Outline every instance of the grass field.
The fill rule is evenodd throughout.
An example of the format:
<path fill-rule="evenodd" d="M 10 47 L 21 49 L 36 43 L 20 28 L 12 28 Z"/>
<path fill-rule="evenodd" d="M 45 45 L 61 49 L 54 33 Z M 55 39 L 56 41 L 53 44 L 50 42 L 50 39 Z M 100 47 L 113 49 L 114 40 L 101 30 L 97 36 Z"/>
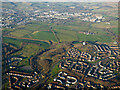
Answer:
<path fill-rule="evenodd" d="M 35 55 L 41 48 L 39 45 L 31 44 L 27 44 L 27 46 L 26 44 L 24 48 L 23 46 L 23 49 L 19 51 L 12 55 L 19 55 L 23 57 L 27 57 L 26 58 L 22 60 L 19 64 L 20 67 L 21 65 L 25 66 L 29 65 L 29 60 L 27 59 L 29 59 L 31 55 Z"/>
<path fill-rule="evenodd" d="M 16 39 L 5 37 L 3 37 L 3 43 L 7 43 L 12 45 L 18 48 L 21 46 L 22 42 Z"/>
<path fill-rule="evenodd" d="M 71 31 L 61 30 L 55 30 L 57 36 L 60 40 L 61 42 L 64 41 L 73 41 L 78 40 L 76 34 L 76 32 L 75 31 Z"/>
<path fill-rule="evenodd" d="M 110 21 L 110 24 L 105 23 L 107 22 L 93 23 L 87 22 L 83 22 L 77 19 L 72 20 L 74 21 L 68 22 L 65 24 L 48 23 L 41 22 L 35 21 L 33 21 L 26 25 L 23 25 L 17 26 L 15 30 L 10 30 L 10 34 L 18 38 L 28 38 L 42 40 L 51 40 L 55 42 L 57 42 L 57 38 L 58 40 L 59 38 L 60 42 L 67 41 L 78 41 L 76 40 L 84 41 L 82 40 L 87 41 L 85 40 L 91 41 L 110 42 L 111 40 L 107 39 L 110 37 L 106 37 L 108 34 L 109 33 L 104 30 L 107 28 L 111 28 L 111 31 L 117 34 L 117 22 L 115 21 Z M 86 35 L 80 34 L 78 33 L 81 32 L 88 32 L 86 31 L 91 32 L 92 32 L 98 35 L 91 36 L 93 35 L 88 35 L 86 39 Z M 52 30 L 56 33 L 54 34 L 50 29 L 51 26 L 52 28 Z M 8 29 L 7 31 L 9 31 Z M 104 37 L 106 38 L 103 38 Z"/>
<path fill-rule="evenodd" d="M 31 24 L 25 25 L 25 29 L 30 31 L 34 31 L 39 30 L 37 31 L 42 30 L 49 30 L 49 25 L 47 23 L 35 22 L 31 22 Z"/>
<path fill-rule="evenodd" d="M 3 37 L 3 43 L 7 43 L 12 45 L 18 48 L 20 48 L 22 44 L 22 43 L 26 43 L 22 49 L 23 50 L 19 50 L 19 51 L 12 54 L 11 55 L 11 56 L 15 56 L 16 58 L 16 56 L 25 57 L 22 61 L 19 62 L 18 66 L 22 67 L 23 66 L 29 66 L 29 62 L 30 64 L 29 60 L 32 55 L 36 55 L 39 51 L 40 50 L 48 48 L 50 46 L 47 42 L 41 41 L 30 40 L 22 39 L 16 39 L 7 37 Z"/>
<path fill-rule="evenodd" d="M 109 3 L 97 3 L 99 8 L 94 8 L 94 5 L 90 7 L 94 10 L 91 10 L 96 13 L 104 13 L 102 14 L 107 15 L 111 17 L 116 17 L 118 14 L 117 15 L 118 11 L 117 3 L 113 3 L 107 2 Z M 107 4 L 108 4 L 108 5 L 107 6 Z"/>
<path fill-rule="evenodd" d="M 33 39 L 46 40 L 51 40 L 57 42 L 57 41 L 53 33 L 54 32 L 48 31 L 40 31 L 36 33 L 30 35 Z"/>
<path fill-rule="evenodd" d="M 14 45 L 16 47 L 20 47 L 22 42 L 29 43 L 39 44 L 40 46 L 41 47 L 46 49 L 47 48 L 50 46 L 49 43 L 42 41 L 29 40 L 23 39 L 16 39 L 7 37 L 3 37 L 3 43 L 8 43 Z"/>
<path fill-rule="evenodd" d="M 60 65 L 58 64 L 52 69 L 51 74 L 53 76 L 55 75 L 62 69 L 58 67 Z"/>
<path fill-rule="evenodd" d="M 112 28 L 116 27 L 117 29 L 118 25 L 118 20 L 116 21 L 110 21 L 111 25 Z"/>
<path fill-rule="evenodd" d="M 40 48 L 40 46 L 33 44 L 29 44 L 27 45 L 19 52 L 16 53 L 22 53 L 23 57 L 29 56 L 35 54 L 35 52 L 38 52 Z"/>
<path fill-rule="evenodd" d="M 92 24 L 92 27 L 101 28 L 101 29 L 106 28 L 112 26 L 108 24 L 105 23 L 107 22 L 102 22 L 100 23 L 96 23 Z"/>
<path fill-rule="evenodd" d="M 112 41 L 110 36 L 100 35 L 87 35 L 81 34 L 77 34 L 79 39 L 79 41 L 92 41 L 105 42 L 111 42 Z"/>
<path fill-rule="evenodd" d="M 13 31 L 13 29 L 7 28 L 2 28 L 3 31 Z"/>
<path fill-rule="evenodd" d="M 20 38 L 25 37 L 25 35 L 28 35 L 36 31 L 45 31 L 49 30 L 50 27 L 49 26 L 47 23 L 35 22 L 34 21 L 29 24 L 25 25 L 16 26 L 16 29 L 14 31 L 10 32 L 10 34 L 16 37 L 22 37 Z"/>
<path fill-rule="evenodd" d="M 55 25 L 52 27 L 56 30 L 65 30 L 72 31 L 70 30 L 77 31 L 87 31 L 89 28 L 89 24 L 91 23 L 87 22 L 83 22 L 79 20 L 75 20 L 74 22 L 68 22 L 65 24 L 57 25 Z"/>
<path fill-rule="evenodd" d="M 30 34 L 31 32 L 27 30 L 22 30 L 19 29 L 15 30 L 16 31 L 9 33 L 12 35 L 16 37 L 22 37 L 27 34 Z"/>
<path fill-rule="evenodd" d="M 118 34 L 118 28 L 111 28 L 111 31 L 115 33 L 117 36 Z"/>

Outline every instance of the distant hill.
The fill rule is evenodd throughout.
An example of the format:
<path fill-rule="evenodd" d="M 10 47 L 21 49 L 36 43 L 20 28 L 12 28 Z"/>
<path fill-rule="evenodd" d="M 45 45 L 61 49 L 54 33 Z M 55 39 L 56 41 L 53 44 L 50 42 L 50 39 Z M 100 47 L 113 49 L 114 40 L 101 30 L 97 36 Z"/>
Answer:
<path fill-rule="evenodd" d="M 2 0 L 2 2 L 12 2 L 10 1 L 15 2 L 119 2 L 119 0 L 23 0 L 25 1 L 21 0 Z"/>

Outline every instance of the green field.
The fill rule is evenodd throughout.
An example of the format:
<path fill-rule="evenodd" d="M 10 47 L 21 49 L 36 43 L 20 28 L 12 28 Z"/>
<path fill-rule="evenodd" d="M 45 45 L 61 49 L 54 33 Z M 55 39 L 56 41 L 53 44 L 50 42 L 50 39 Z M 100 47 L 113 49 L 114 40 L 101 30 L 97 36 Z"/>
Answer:
<path fill-rule="evenodd" d="M 38 45 L 32 44 L 28 44 L 24 46 L 22 50 L 19 51 L 12 55 L 14 56 L 15 54 L 15 56 L 18 55 L 23 56 L 21 57 L 26 57 L 26 58 L 22 60 L 19 64 L 20 67 L 21 65 L 25 66 L 29 65 L 29 60 L 30 56 L 34 55 L 38 53 L 40 49 L 43 49 Z"/>
<path fill-rule="evenodd" d="M 51 75 L 53 76 L 57 74 L 57 73 L 62 69 L 57 66 L 59 66 L 59 62 L 51 71 Z"/>
<path fill-rule="evenodd" d="M 16 26 L 15 30 L 14 30 L 9 33 L 13 36 L 22 38 L 26 36 L 27 35 L 31 34 L 36 31 L 45 31 L 49 30 L 50 26 L 46 23 L 36 22 L 32 21 L 34 22 L 30 22 L 29 24 L 25 25 Z"/>
<path fill-rule="evenodd" d="M 118 34 L 118 28 L 112 28 L 111 31 L 115 33 L 117 36 Z"/>
<path fill-rule="evenodd" d="M 111 26 L 108 24 L 105 23 L 107 22 L 102 22 L 100 23 L 96 23 L 92 24 L 92 27 L 101 28 L 106 28 Z"/>
<path fill-rule="evenodd" d="M 13 38 L 3 37 L 3 43 L 7 43 L 12 45 L 18 48 L 21 46 L 22 42 L 18 40 Z"/>
<path fill-rule="evenodd" d="M 38 32 L 34 34 L 34 33 L 30 35 L 33 39 L 46 40 L 51 40 L 57 42 L 57 41 L 53 33 L 54 32 L 48 31 L 38 31 Z"/>
<path fill-rule="evenodd" d="M 33 22 L 35 21 L 31 22 L 31 23 L 24 26 L 24 29 L 27 30 L 31 31 L 42 30 L 49 30 L 49 26 L 48 23 L 45 23 L 41 22 L 43 23 L 39 22 Z"/>
<path fill-rule="evenodd" d="M 57 36 L 60 40 L 61 42 L 64 41 L 73 41 L 78 40 L 76 34 L 76 32 L 75 31 L 71 31 L 61 30 L 55 30 Z"/>
<path fill-rule="evenodd" d="M 81 34 L 77 34 L 79 39 L 79 41 L 92 41 L 105 42 L 111 42 L 112 41 L 110 36 L 100 35 L 87 35 Z"/>
<path fill-rule="evenodd" d="M 54 25 L 56 24 L 52 25 L 54 30 L 63 30 L 72 31 L 70 30 L 75 31 L 87 31 L 89 28 L 90 23 L 88 22 L 83 22 L 79 20 L 74 20 L 74 22 L 71 21 L 66 23 L 67 24 Z"/>
<path fill-rule="evenodd" d="M 93 41 L 106 42 L 110 42 L 113 40 L 109 40 L 112 38 L 106 35 L 110 34 L 106 31 L 107 28 L 111 28 L 109 29 L 116 34 L 118 33 L 117 30 L 117 22 L 115 21 L 110 21 L 110 24 L 108 24 L 105 22 L 97 23 L 83 22 L 77 19 L 72 20 L 74 21 L 68 22 L 65 24 L 48 23 L 43 22 L 33 21 L 26 25 L 24 25 L 16 26 L 16 29 L 14 30 L 10 29 L 10 32 L 8 29 L 4 29 L 4 30 L 9 32 L 12 36 L 14 36 L 18 38 L 26 38 L 42 40 L 51 40 L 55 42 L 57 42 L 59 40 L 60 42 L 69 41 L 87 41 L 85 40 L 89 41 Z M 79 32 L 88 32 L 86 31 L 95 33 L 94 37 L 93 35 L 87 35 L 87 36 L 83 34 L 79 34 Z M 19 46 L 21 44 L 16 44 L 18 42 L 14 43 L 15 44 L 17 45 L 15 46 Z M 52 27 L 52 29 L 55 33 L 55 34 L 52 32 L 50 27 Z M 12 42 L 10 41 L 5 41 L 8 42 Z M 103 38 L 104 37 L 106 38 Z M 26 40 L 25 41 L 26 43 Z"/>
<path fill-rule="evenodd" d="M 30 34 L 31 32 L 27 30 L 24 30 L 19 29 L 15 30 L 16 31 L 9 33 L 12 35 L 16 37 L 22 37 L 27 34 Z"/>
<path fill-rule="evenodd" d="M 30 43 L 39 44 L 40 46 L 41 47 L 46 49 L 47 48 L 50 46 L 49 43 L 42 41 L 30 40 L 22 39 L 18 39 L 6 37 L 3 37 L 3 43 L 8 43 L 16 47 L 20 47 L 22 42 L 26 43 Z"/>
<path fill-rule="evenodd" d="M 18 66 L 21 66 L 19 67 L 24 66 L 29 66 L 29 62 L 30 64 L 29 60 L 31 56 L 35 55 L 41 50 L 48 48 L 50 46 L 49 43 L 42 41 L 31 40 L 23 39 L 16 39 L 7 37 L 3 37 L 3 43 L 7 43 L 14 46 L 18 48 L 22 47 L 22 43 L 25 43 L 23 48 L 20 50 L 12 54 L 11 55 L 11 56 L 15 56 L 16 57 L 17 56 L 24 57 L 24 59 L 18 63 Z"/>

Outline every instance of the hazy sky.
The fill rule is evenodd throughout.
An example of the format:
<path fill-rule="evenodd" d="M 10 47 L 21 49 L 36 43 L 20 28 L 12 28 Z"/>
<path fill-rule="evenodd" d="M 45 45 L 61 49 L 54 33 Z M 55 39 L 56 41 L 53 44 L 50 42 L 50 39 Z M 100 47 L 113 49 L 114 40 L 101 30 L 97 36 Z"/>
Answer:
<path fill-rule="evenodd" d="M 120 0 L 0 0 L 3 2 L 7 1 L 6 2 L 12 1 L 13 2 L 119 2 Z"/>

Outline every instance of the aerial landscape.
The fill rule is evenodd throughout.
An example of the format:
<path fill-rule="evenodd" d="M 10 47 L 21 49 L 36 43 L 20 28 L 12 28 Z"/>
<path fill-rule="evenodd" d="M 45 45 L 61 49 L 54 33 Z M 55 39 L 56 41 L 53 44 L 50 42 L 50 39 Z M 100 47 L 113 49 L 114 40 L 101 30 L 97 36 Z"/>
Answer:
<path fill-rule="evenodd" d="M 2 89 L 9 90 L 7 89 L 14 90 L 18 89 L 23 90 L 29 89 L 36 90 L 51 90 L 60 89 L 66 90 L 71 89 L 69 90 L 78 89 L 120 89 L 120 56 L 118 32 L 118 22 L 119 18 L 118 13 L 119 7 L 118 2 L 2 2 L 2 16 L 0 22 L 2 22 L 2 83 Z"/>

